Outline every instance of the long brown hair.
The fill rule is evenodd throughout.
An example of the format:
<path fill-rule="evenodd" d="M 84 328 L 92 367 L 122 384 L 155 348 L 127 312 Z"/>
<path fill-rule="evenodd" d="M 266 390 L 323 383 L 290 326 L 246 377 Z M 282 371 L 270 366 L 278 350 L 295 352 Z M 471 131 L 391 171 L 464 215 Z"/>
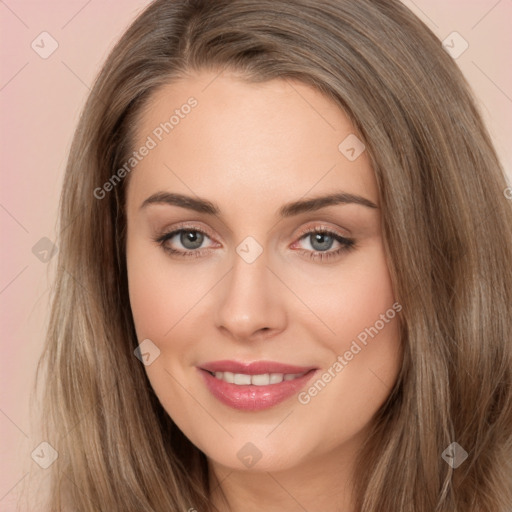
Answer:
<path fill-rule="evenodd" d="M 499 512 L 512 510 L 512 205 L 507 199 L 504 173 L 465 78 L 432 32 L 397 0 L 155 0 L 135 20 L 112 51 L 99 74 L 84 109 L 71 148 L 61 196 L 59 254 L 47 340 L 39 371 L 45 369 L 44 408 L 45 439 L 60 453 L 52 467 L 50 510 L 168 511 L 209 510 L 210 485 L 205 457 L 179 430 L 157 400 L 141 364 L 133 353 L 138 344 L 128 301 L 125 249 L 125 178 L 100 198 L 93 192 L 107 183 L 130 156 L 138 118 L 157 88 L 191 71 L 232 69 L 251 82 L 291 78 L 318 88 L 345 112 L 363 138 L 377 179 L 383 215 L 382 228 L 395 295 L 401 305 L 403 364 L 398 381 L 374 419 L 372 433 L 361 454 L 356 479 L 357 511 Z M 455 441 L 469 454 L 457 469 L 443 456 Z"/>

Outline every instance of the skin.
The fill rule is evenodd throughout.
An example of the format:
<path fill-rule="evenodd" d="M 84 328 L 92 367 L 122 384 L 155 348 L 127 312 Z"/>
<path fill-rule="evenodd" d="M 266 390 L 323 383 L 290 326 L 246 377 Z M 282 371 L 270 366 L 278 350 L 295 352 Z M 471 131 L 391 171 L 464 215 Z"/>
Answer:
<path fill-rule="evenodd" d="M 126 199 L 127 229 L 127 258 L 130 302 L 139 341 L 150 339 L 161 352 L 145 369 L 161 404 L 183 432 L 208 458 L 211 477 L 219 479 L 232 511 L 352 511 L 351 483 L 355 456 L 367 434 L 371 418 L 388 397 L 402 364 L 398 313 L 308 404 L 302 405 L 295 396 L 267 410 L 255 412 L 234 410 L 211 396 L 195 366 L 224 358 L 245 361 L 268 360 L 328 370 L 364 329 L 372 326 L 395 302 L 381 233 L 381 211 L 356 204 L 339 204 L 281 219 L 277 212 L 285 203 L 340 191 L 360 195 L 379 206 L 377 183 L 366 152 L 351 162 L 337 147 L 354 129 L 342 110 L 316 90 L 299 82 L 280 79 L 258 84 L 249 83 L 232 73 L 196 72 L 157 91 L 138 122 L 136 147 L 192 95 L 199 104 L 139 162 L 130 175 Z M 154 239 L 181 226 L 206 231 L 198 258 L 169 255 Z M 217 217 L 168 204 L 140 205 L 159 190 L 197 196 L 217 204 L 222 212 Z M 314 235 L 301 235 L 301 229 L 319 226 L 356 241 L 355 248 L 324 261 L 307 257 L 310 253 L 334 252 L 342 246 L 333 239 L 332 246 L 315 244 Z M 248 235 L 254 238 L 264 251 L 249 265 L 235 250 Z M 244 467 L 236 453 L 249 441 L 258 448 L 262 458 L 251 468 Z M 192 250 L 176 236 L 166 244 L 179 251 Z M 212 503 L 223 511 L 218 488 L 213 494 Z"/>

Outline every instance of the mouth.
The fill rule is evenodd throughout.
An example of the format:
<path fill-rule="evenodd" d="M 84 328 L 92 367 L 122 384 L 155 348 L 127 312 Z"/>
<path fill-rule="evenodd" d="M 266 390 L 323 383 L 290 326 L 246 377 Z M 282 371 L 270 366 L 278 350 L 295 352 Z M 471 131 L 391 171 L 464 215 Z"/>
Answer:
<path fill-rule="evenodd" d="M 207 372 L 215 378 L 230 384 L 234 384 L 240 386 L 250 385 L 259 386 L 265 386 L 279 384 L 284 381 L 294 380 L 303 376 L 308 372 L 296 374 L 274 373 L 267 373 L 252 375 L 241 373 L 235 373 L 225 371 L 227 372 Z"/>
<path fill-rule="evenodd" d="M 241 363 L 233 361 L 220 361 L 206 364 L 197 367 L 207 388 L 214 397 L 225 405 L 241 411 L 257 411 L 270 408 L 288 399 L 300 391 L 313 376 L 319 368 L 294 366 L 265 361 L 249 363 Z"/>

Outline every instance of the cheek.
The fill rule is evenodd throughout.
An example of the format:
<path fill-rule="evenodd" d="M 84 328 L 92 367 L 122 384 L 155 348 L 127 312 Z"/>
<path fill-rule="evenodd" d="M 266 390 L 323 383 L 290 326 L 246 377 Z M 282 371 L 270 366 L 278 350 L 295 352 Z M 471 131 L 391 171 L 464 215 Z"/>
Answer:
<path fill-rule="evenodd" d="M 342 353 L 349 349 L 352 340 L 359 338 L 364 341 L 365 335 L 369 337 L 368 330 L 377 323 L 378 330 L 391 334 L 391 319 L 398 315 L 392 307 L 395 301 L 390 277 L 382 245 L 375 242 L 372 246 L 351 255 L 337 267 L 318 270 L 299 280 L 290 274 L 287 281 L 295 283 L 294 292 L 308 307 L 313 314 L 306 317 L 311 319 L 310 328 L 315 330 L 318 339 L 337 353 Z M 381 315 L 386 318 L 382 325 Z M 305 271 L 300 274 L 306 276 Z"/>
<path fill-rule="evenodd" d="M 343 427 L 326 430 L 326 437 L 333 442 L 341 436 L 350 435 L 362 428 L 387 398 L 399 372 L 402 354 L 399 326 L 401 306 L 395 301 L 391 281 L 382 246 L 376 246 L 355 263 L 340 269 L 336 276 L 336 282 L 321 281 L 322 286 L 310 287 L 310 304 L 316 315 L 316 321 L 311 321 L 310 329 L 315 329 L 317 338 L 330 355 L 318 377 L 300 397 L 300 403 L 314 413 L 319 421 Z"/>
<path fill-rule="evenodd" d="M 173 311 L 176 305 L 172 303 L 173 294 L 169 292 L 169 286 L 166 286 L 162 274 L 158 280 L 158 270 L 148 265 L 144 264 L 143 260 L 139 259 L 134 255 L 128 266 L 128 278 L 130 303 L 139 342 L 143 338 L 158 339 L 163 338 L 165 334 L 172 326 L 172 319 L 168 312 Z"/>
<path fill-rule="evenodd" d="M 190 356 L 194 331 L 199 323 L 190 320 L 196 311 L 194 306 L 211 286 L 199 286 L 200 279 L 185 271 L 178 265 L 170 265 L 165 255 L 148 244 L 137 241 L 132 244 L 128 241 L 127 246 L 127 264 L 130 306 L 139 343 L 146 339 L 150 339 L 159 350 L 158 356 L 145 369 L 154 391 L 171 417 L 181 420 L 194 416 L 195 403 L 189 399 L 182 386 L 190 377 L 191 360 Z M 187 432 L 190 428 L 186 421 L 181 425 Z"/>
<path fill-rule="evenodd" d="M 202 277 L 185 272 L 179 265 L 171 266 L 165 256 L 160 251 L 141 243 L 135 243 L 131 246 L 127 244 L 127 260 L 129 295 L 130 303 L 138 339 L 148 338 L 162 341 L 172 336 L 175 327 L 190 311 L 194 304 L 198 302 L 204 293 L 203 288 L 207 289 L 206 283 L 201 287 Z"/>

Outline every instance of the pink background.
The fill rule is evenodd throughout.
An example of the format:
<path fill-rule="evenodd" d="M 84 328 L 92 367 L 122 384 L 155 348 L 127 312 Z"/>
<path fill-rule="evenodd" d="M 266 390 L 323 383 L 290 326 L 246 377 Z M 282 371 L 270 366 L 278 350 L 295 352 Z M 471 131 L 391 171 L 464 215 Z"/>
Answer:
<path fill-rule="evenodd" d="M 57 258 L 43 264 L 32 252 L 32 248 L 43 236 L 55 241 L 57 206 L 67 154 L 80 111 L 95 76 L 111 48 L 126 27 L 149 2 L 145 0 L 110 1 L 88 0 L 33 1 L 7 0 L 0 2 L 1 43 L 0 106 L 2 114 L 1 127 L 2 155 L 0 201 L 0 230 L 3 240 L 0 267 L 1 355 L 0 406 L 0 511 L 14 511 L 17 497 L 22 491 L 29 470 L 39 472 L 44 484 L 45 470 L 35 465 L 29 454 L 44 440 L 30 421 L 28 401 L 48 319 L 49 288 Z M 510 66 L 512 3 L 508 0 L 451 0 L 403 0 L 442 40 L 455 30 L 470 44 L 468 49 L 456 61 L 472 85 L 506 171 L 512 184 L 512 146 L 511 142 L 512 96 L 512 74 Z M 48 59 L 42 59 L 31 47 L 32 43 L 45 30 L 58 42 L 58 48 Z"/>

